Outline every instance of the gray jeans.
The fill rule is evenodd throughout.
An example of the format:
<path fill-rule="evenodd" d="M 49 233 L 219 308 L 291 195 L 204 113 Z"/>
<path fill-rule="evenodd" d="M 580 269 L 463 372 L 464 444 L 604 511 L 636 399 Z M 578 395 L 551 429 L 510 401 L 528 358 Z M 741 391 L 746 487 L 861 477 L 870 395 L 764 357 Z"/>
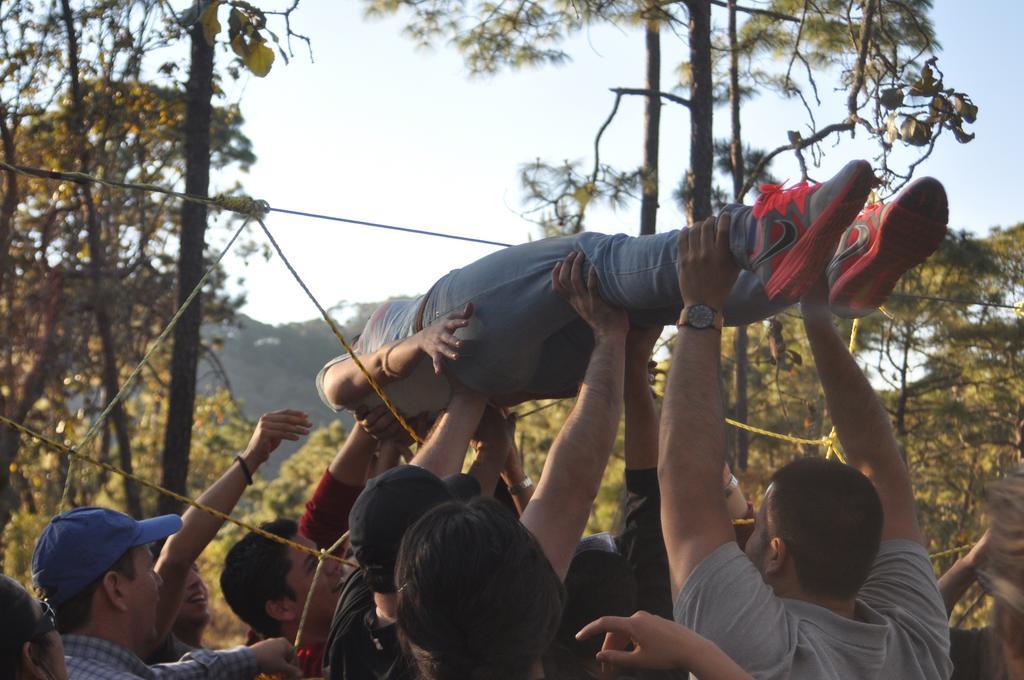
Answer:
<path fill-rule="evenodd" d="M 592 332 L 565 300 L 551 289 L 551 270 L 573 250 L 582 250 L 589 265 L 597 269 L 602 297 L 611 304 L 626 309 L 633 324 L 643 326 L 674 324 L 683 305 L 678 284 L 677 231 L 648 236 L 609 235 L 590 232 L 541 240 L 500 250 L 444 276 L 436 283 L 425 302 L 423 322 L 426 326 L 473 301 L 476 310 L 469 326 L 456 333 L 464 341 L 460 359 L 446 368 L 470 388 L 491 395 L 525 392 L 542 396 L 574 390 L 582 380 L 593 344 Z M 723 310 L 727 325 L 741 325 L 767 318 L 787 305 L 770 303 L 757 276 L 743 270 Z"/>

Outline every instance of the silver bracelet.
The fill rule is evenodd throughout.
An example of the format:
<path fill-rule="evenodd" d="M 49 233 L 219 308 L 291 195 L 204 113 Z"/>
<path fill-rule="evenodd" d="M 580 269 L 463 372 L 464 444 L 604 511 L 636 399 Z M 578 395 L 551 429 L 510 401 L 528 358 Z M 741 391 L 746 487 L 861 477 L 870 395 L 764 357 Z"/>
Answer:
<path fill-rule="evenodd" d="M 513 495 L 518 495 L 526 491 L 534 486 L 533 482 L 528 476 L 524 476 L 524 478 L 518 483 L 508 486 L 509 493 Z"/>

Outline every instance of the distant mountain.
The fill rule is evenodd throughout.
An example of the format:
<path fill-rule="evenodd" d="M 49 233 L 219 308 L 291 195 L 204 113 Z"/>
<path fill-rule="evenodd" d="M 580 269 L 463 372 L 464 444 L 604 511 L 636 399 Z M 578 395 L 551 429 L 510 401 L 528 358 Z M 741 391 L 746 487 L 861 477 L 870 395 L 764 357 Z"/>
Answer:
<path fill-rule="evenodd" d="M 317 427 L 328 424 L 334 418 L 341 417 L 348 428 L 353 421 L 345 411 L 338 417 L 319 400 L 314 382 L 316 374 L 327 361 L 344 351 L 326 323 L 320 319 L 280 325 L 269 325 L 239 314 L 231 324 L 207 324 L 201 332 L 207 344 L 213 346 L 216 361 L 206 358 L 200 364 L 199 390 L 215 390 L 225 384 L 221 372 L 246 417 L 254 421 L 267 411 L 289 408 L 305 411 Z M 369 316 L 379 303 L 344 305 L 337 309 L 336 319 L 348 341 L 360 332 Z M 273 456 L 269 473 L 276 474 L 276 466 L 300 447 L 301 443 L 282 442 L 280 453 Z"/>

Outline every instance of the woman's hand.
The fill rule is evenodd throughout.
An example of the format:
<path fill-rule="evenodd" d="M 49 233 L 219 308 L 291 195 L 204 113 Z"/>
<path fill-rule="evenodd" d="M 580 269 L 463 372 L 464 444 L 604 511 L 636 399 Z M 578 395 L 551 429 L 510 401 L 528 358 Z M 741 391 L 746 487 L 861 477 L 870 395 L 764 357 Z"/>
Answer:
<path fill-rule="evenodd" d="M 443 374 L 443 361 L 444 357 L 455 362 L 459 357 L 458 351 L 463 343 L 454 334 L 457 329 L 467 326 L 474 310 L 473 303 L 468 303 L 463 309 L 447 315 L 442 321 L 425 327 L 414 336 L 420 350 L 431 358 L 435 374 L 439 376 Z"/>

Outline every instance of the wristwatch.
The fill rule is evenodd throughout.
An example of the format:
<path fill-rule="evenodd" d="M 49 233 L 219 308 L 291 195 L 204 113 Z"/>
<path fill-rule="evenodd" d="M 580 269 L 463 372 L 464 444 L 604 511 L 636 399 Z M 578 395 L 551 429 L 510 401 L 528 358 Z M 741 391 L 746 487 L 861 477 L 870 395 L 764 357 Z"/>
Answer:
<path fill-rule="evenodd" d="M 721 331 L 724 320 L 723 314 L 717 310 L 707 305 L 700 303 L 687 306 L 683 309 L 676 326 L 685 326 L 699 330 L 710 329 Z"/>

